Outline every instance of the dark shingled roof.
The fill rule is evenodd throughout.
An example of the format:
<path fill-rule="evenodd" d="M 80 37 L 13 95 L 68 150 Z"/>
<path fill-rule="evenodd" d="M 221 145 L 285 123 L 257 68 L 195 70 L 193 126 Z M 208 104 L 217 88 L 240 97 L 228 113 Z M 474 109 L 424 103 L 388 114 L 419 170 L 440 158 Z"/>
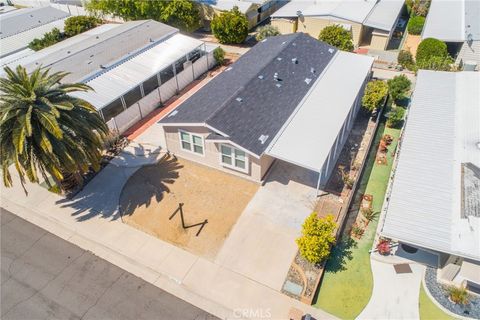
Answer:
<path fill-rule="evenodd" d="M 205 123 L 230 137 L 230 140 L 257 155 L 261 155 L 288 119 L 336 53 L 336 49 L 303 33 L 271 37 L 255 46 L 235 63 L 193 95 L 181 105 L 175 109 L 176 113 L 162 119 L 160 123 Z M 261 141 L 260 136 L 266 138 Z"/>

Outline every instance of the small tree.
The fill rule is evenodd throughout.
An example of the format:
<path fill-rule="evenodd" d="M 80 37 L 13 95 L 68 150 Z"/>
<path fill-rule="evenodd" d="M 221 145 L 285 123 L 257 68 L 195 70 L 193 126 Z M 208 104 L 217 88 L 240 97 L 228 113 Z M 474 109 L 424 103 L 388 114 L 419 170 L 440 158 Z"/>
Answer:
<path fill-rule="evenodd" d="M 416 56 L 416 60 L 417 64 L 421 64 L 423 62 L 427 61 L 433 57 L 438 57 L 445 58 L 448 56 L 447 45 L 442 41 L 437 39 L 431 38 L 427 38 L 420 43 L 417 49 Z"/>
<path fill-rule="evenodd" d="M 387 126 L 391 128 L 394 128 L 399 126 L 403 120 L 405 113 L 405 109 L 397 106 L 391 111 L 387 114 Z"/>
<path fill-rule="evenodd" d="M 383 81 L 379 80 L 375 80 L 369 82 L 366 87 L 364 95 L 362 98 L 362 104 L 365 109 L 372 112 L 380 107 L 385 98 L 388 93 L 388 88 L 387 84 Z"/>
<path fill-rule="evenodd" d="M 260 27 L 256 36 L 256 40 L 259 41 L 261 41 L 269 37 L 274 36 L 280 35 L 279 29 L 274 26 L 270 25 L 266 25 L 261 27 Z"/>
<path fill-rule="evenodd" d="M 395 101 L 397 101 L 403 99 L 411 88 L 411 82 L 406 76 L 402 74 L 403 75 L 396 76 L 392 79 L 388 80 L 388 88 L 391 98 Z"/>
<path fill-rule="evenodd" d="M 437 57 L 433 56 L 425 60 L 421 60 L 417 65 L 418 68 L 427 70 L 444 71 L 455 71 L 454 61 L 452 57 L 449 56 L 445 57 Z"/>
<path fill-rule="evenodd" d="M 411 17 L 408 23 L 407 28 L 409 34 L 416 35 L 420 35 L 423 29 L 425 22 L 425 18 L 421 16 L 413 16 L 415 17 Z"/>
<path fill-rule="evenodd" d="M 52 45 L 56 43 L 61 41 L 63 39 L 63 35 L 62 34 L 58 28 L 54 28 L 49 32 L 45 33 L 42 38 L 36 38 L 31 41 L 28 46 L 31 50 L 37 51 Z"/>
<path fill-rule="evenodd" d="M 84 32 L 95 27 L 101 23 L 101 20 L 95 17 L 91 16 L 72 16 L 65 20 L 64 34 L 68 37 L 70 37 Z"/>
<path fill-rule="evenodd" d="M 397 62 L 403 67 L 409 69 L 409 70 L 413 68 L 414 64 L 414 62 L 412 54 L 411 55 L 410 51 L 405 50 L 401 50 L 397 58 Z"/>
<path fill-rule="evenodd" d="M 220 47 L 216 47 L 218 48 L 214 49 L 213 54 L 215 60 L 218 65 L 223 65 L 225 61 L 224 57 L 225 55 L 225 51 Z"/>
<path fill-rule="evenodd" d="M 351 35 L 351 33 L 343 28 L 342 26 L 338 25 L 333 25 L 325 27 L 321 32 L 319 36 L 319 40 L 323 41 L 341 50 L 350 52 L 353 51 L 354 47 Z"/>
<path fill-rule="evenodd" d="M 211 24 L 212 31 L 215 37 L 223 44 L 239 44 L 243 42 L 246 38 L 248 34 L 248 21 L 245 16 L 245 15 L 240 12 L 236 6 L 232 10 L 225 12 L 215 16 L 212 21 Z"/>
<path fill-rule="evenodd" d="M 299 248 L 301 255 L 308 261 L 315 264 L 319 263 L 329 255 L 332 244 L 334 244 L 335 240 L 334 232 L 337 226 L 332 215 L 329 215 L 324 218 L 319 218 L 317 213 L 313 212 L 304 222 L 302 226 L 302 233 L 301 237 L 296 239 L 296 242 Z"/>

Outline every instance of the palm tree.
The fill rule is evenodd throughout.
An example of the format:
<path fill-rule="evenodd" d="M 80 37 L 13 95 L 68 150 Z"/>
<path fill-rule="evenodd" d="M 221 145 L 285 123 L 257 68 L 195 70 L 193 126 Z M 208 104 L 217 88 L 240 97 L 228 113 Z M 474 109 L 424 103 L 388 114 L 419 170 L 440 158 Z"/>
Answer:
<path fill-rule="evenodd" d="M 68 72 L 57 72 L 50 74 L 50 69 L 42 70 L 38 68 L 29 75 L 24 67 L 18 65 L 15 71 L 6 66 L 6 78 L 0 78 L 0 163 L 2 167 L 4 186 L 12 187 L 12 179 L 8 168 L 13 164 L 20 177 L 21 184 L 25 191 L 26 176 L 31 183 L 39 183 L 39 173 L 51 188 L 49 175 L 57 186 L 65 190 L 61 182 L 68 176 L 74 175 L 78 177 L 91 169 L 98 170 L 104 141 L 108 128 L 94 107 L 86 101 L 69 95 L 71 92 L 92 90 L 88 85 L 79 83 L 60 83 Z"/>

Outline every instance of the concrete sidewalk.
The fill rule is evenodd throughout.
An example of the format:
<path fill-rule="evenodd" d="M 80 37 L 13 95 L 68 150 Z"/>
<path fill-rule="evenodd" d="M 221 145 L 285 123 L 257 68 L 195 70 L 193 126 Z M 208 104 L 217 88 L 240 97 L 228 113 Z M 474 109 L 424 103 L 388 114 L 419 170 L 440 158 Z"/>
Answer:
<path fill-rule="evenodd" d="M 369 302 L 365 308 L 357 318 L 369 320 L 378 319 L 419 319 L 419 293 L 420 287 L 425 270 L 425 266 L 414 263 L 409 263 L 412 273 L 407 273 L 397 274 L 394 269 L 395 260 L 391 263 L 379 261 L 371 258 L 371 265 L 374 282 L 373 292 Z M 405 261 L 400 262 L 405 263 Z"/>
<path fill-rule="evenodd" d="M 37 185 L 26 185 L 30 195 L 26 197 L 18 181 L 14 181 L 14 188 L 1 188 L 1 206 L 30 222 L 93 253 L 135 275 L 192 304 L 223 319 L 254 318 L 287 319 L 291 308 L 294 307 L 312 315 L 317 319 L 328 319 L 334 316 L 290 298 L 273 289 L 223 266 L 190 253 L 173 245 L 151 236 L 122 223 L 117 211 L 118 201 L 121 190 L 130 175 L 141 166 L 156 162 L 163 154 L 161 147 L 147 147 L 133 143 L 96 176 L 73 200 L 68 201 Z"/>

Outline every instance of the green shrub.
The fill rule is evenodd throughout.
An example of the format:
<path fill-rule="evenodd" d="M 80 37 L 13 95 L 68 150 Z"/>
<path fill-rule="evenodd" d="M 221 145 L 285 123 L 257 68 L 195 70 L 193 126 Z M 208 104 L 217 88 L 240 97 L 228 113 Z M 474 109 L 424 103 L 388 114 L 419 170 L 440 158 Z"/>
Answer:
<path fill-rule="evenodd" d="M 396 76 L 392 79 L 388 80 L 388 87 L 389 93 L 391 97 L 394 101 L 397 101 L 403 99 L 409 91 L 411 87 L 411 82 L 404 74 Z"/>
<path fill-rule="evenodd" d="M 429 38 L 422 40 L 417 49 L 416 56 L 416 61 L 418 65 L 428 60 L 433 57 L 440 57 L 445 58 L 448 56 L 447 45 L 443 41 L 436 39 L 432 38 Z"/>
<path fill-rule="evenodd" d="M 455 71 L 454 61 L 452 57 L 449 56 L 445 57 L 437 57 L 433 56 L 425 60 L 422 60 L 417 63 L 417 67 L 420 69 L 430 70 L 441 71 Z"/>
<path fill-rule="evenodd" d="M 245 41 L 245 40 L 248 35 L 248 21 L 244 14 L 241 13 L 236 6 L 232 10 L 216 15 L 213 19 L 211 23 L 211 28 L 214 35 L 222 44 L 239 44 Z"/>
<path fill-rule="evenodd" d="M 380 107 L 384 100 L 384 99 L 388 93 L 388 88 L 387 84 L 383 81 L 379 80 L 375 80 L 369 82 L 366 87 L 364 94 L 362 98 L 362 106 L 367 110 L 372 112 Z"/>
<path fill-rule="evenodd" d="M 467 291 L 465 287 L 461 286 L 463 287 L 450 286 L 449 288 L 448 286 L 448 291 L 450 300 L 456 304 L 466 305 L 469 301 L 469 296 Z"/>
<path fill-rule="evenodd" d="M 301 256 L 311 263 L 319 263 L 330 254 L 331 247 L 335 241 L 335 237 L 334 232 L 337 226 L 332 215 L 329 215 L 324 218 L 319 218 L 317 213 L 313 212 L 309 217 L 307 217 L 302 226 L 302 230 L 301 237 L 296 239 L 296 242 L 299 248 Z"/>
<path fill-rule="evenodd" d="M 101 23 L 101 20 L 95 17 L 91 16 L 72 16 L 65 20 L 64 34 L 69 37 L 79 34 L 95 27 Z"/>
<path fill-rule="evenodd" d="M 413 16 L 415 17 L 411 17 L 407 25 L 408 33 L 414 35 L 420 35 L 423 29 L 425 22 L 425 18 L 421 16 Z"/>
<path fill-rule="evenodd" d="M 401 50 L 397 58 L 397 62 L 403 67 L 408 69 L 411 70 L 414 64 L 414 62 L 412 54 L 409 52 L 411 51 Z"/>
<path fill-rule="evenodd" d="M 399 126 L 402 122 L 404 118 L 405 113 L 405 109 L 401 107 L 398 106 L 394 108 L 387 114 L 387 123 L 386 121 L 387 126 L 391 128 L 395 128 Z"/>
<path fill-rule="evenodd" d="M 225 51 L 220 47 L 216 47 L 218 48 L 214 49 L 213 54 L 215 60 L 218 65 L 223 65 L 225 61 L 224 57 L 225 55 Z"/>
<path fill-rule="evenodd" d="M 36 38 L 31 41 L 28 46 L 31 50 L 37 51 L 52 45 L 56 43 L 61 41 L 63 39 L 63 35 L 62 34 L 58 28 L 54 28 L 49 32 L 45 33 L 42 38 Z"/>
<path fill-rule="evenodd" d="M 261 41 L 269 37 L 274 36 L 280 35 L 279 29 L 274 26 L 270 25 L 266 25 L 258 28 L 258 32 L 256 36 L 256 40 L 259 41 Z"/>
<path fill-rule="evenodd" d="M 319 36 L 319 40 L 324 42 L 341 50 L 350 52 L 353 51 L 354 47 L 352 39 L 351 33 L 343 28 L 342 26 L 338 25 L 333 25 L 325 27 L 321 32 Z"/>

